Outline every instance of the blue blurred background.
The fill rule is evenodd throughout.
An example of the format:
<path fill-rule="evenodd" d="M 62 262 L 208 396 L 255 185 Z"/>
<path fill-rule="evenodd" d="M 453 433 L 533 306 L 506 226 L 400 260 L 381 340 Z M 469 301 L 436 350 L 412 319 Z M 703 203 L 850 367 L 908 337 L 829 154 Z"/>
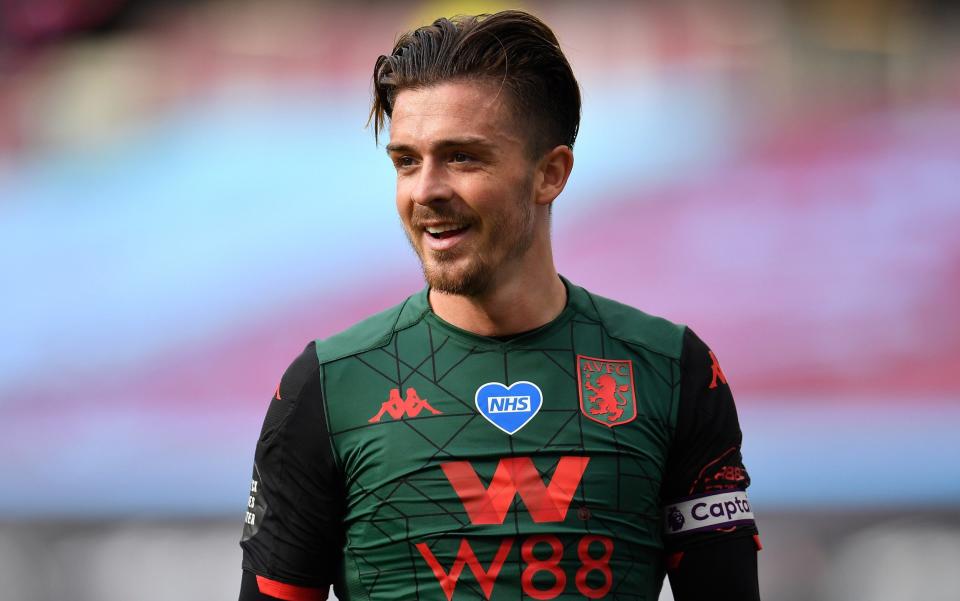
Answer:
<path fill-rule="evenodd" d="M 526 7 L 554 27 L 581 83 L 585 103 L 574 174 L 553 212 L 558 267 L 571 281 L 694 328 L 719 355 L 737 398 L 762 535 L 761 584 L 766 599 L 960 599 L 960 167 L 960 13 L 953 2 L 877 0 L 606 2 L 203 2 L 131 0 L 0 0 L 0 340 L 0 484 L 0 597 L 28 601 L 235 598 L 239 575 L 239 536 L 254 445 L 264 411 L 283 369 L 311 338 L 323 337 L 421 288 L 421 275 L 393 210 L 393 168 L 365 125 L 373 64 L 400 32 L 444 15 Z"/>

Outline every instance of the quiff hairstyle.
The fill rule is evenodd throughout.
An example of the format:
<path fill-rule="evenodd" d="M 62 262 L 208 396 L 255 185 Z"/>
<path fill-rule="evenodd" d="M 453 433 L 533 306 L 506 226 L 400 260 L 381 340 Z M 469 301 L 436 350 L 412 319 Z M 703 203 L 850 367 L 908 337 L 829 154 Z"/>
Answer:
<path fill-rule="evenodd" d="M 464 16 L 437 19 L 431 24 L 403 34 L 396 43 L 390 55 L 381 55 L 376 62 L 373 75 L 374 96 L 368 124 L 372 122 L 376 140 L 392 115 L 395 99 L 401 90 L 423 88 L 449 81 L 489 81 L 510 93 L 518 123 L 528 123 L 529 149 L 536 158 L 558 145 L 573 147 L 578 132 L 581 107 L 579 86 L 552 30 L 538 18 L 523 11 L 510 10 L 488 15 Z"/>

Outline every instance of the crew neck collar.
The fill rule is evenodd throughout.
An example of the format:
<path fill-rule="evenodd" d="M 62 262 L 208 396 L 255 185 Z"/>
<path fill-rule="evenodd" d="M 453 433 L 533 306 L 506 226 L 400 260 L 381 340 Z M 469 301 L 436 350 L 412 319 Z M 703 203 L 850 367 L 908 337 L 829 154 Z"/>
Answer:
<path fill-rule="evenodd" d="M 522 347 L 526 343 L 565 325 L 575 313 L 590 305 L 589 297 L 585 290 L 573 284 L 561 275 L 560 278 L 566 288 L 566 302 L 562 311 L 551 321 L 534 329 L 511 336 L 506 340 L 477 334 L 453 325 L 436 315 L 429 304 L 429 285 L 412 297 L 408 303 L 408 308 L 422 313 L 430 324 L 441 329 L 455 339 L 474 347 L 500 349 L 505 348 Z"/>

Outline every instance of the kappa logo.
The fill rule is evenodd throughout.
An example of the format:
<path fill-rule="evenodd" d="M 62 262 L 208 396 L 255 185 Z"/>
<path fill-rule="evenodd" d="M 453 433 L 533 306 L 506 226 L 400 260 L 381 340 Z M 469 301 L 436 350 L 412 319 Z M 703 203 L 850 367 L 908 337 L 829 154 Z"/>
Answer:
<path fill-rule="evenodd" d="M 714 389 L 718 387 L 718 379 L 722 384 L 727 384 L 727 380 L 720 366 L 717 358 L 713 351 L 708 351 L 711 361 L 712 379 L 708 389 Z"/>
<path fill-rule="evenodd" d="M 487 383 L 479 387 L 475 394 L 475 403 L 478 410 L 490 423 L 508 435 L 512 435 L 528 424 L 539 411 L 543 402 L 543 396 L 540 389 L 536 384 L 526 381 L 518 381 L 509 386 L 496 382 Z"/>
<path fill-rule="evenodd" d="M 610 427 L 626 424 L 636 418 L 637 412 L 634 390 L 632 364 L 631 360 L 611 360 L 578 355 L 578 380 L 581 411 L 587 418 Z"/>
<path fill-rule="evenodd" d="M 379 423 L 386 413 L 394 420 L 399 420 L 405 417 L 413 418 L 419 416 L 422 410 L 426 409 L 434 415 L 440 415 L 442 412 L 433 408 L 426 399 L 421 399 L 414 388 L 411 387 L 407 389 L 405 398 L 401 400 L 399 388 L 390 389 L 388 400 L 382 403 L 380 411 L 374 416 L 367 421 L 370 423 Z"/>

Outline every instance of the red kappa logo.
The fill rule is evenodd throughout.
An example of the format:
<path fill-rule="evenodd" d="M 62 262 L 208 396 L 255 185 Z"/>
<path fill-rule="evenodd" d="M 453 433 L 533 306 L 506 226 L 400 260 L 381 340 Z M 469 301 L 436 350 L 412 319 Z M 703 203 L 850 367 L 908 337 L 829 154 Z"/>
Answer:
<path fill-rule="evenodd" d="M 382 403 L 380 411 L 373 417 L 368 420 L 369 423 L 379 423 L 386 412 L 395 420 L 402 419 L 404 416 L 413 418 L 419 416 L 422 410 L 426 409 L 436 416 L 443 413 L 433 408 L 426 399 L 421 399 L 413 387 L 407 389 L 405 398 L 401 400 L 399 388 L 390 389 L 388 400 Z"/>
<path fill-rule="evenodd" d="M 712 370 L 712 380 L 709 386 L 709 389 L 714 389 L 718 387 L 717 380 L 724 384 L 727 384 L 727 380 L 719 364 L 718 360 L 713 351 L 708 351 L 712 362 L 711 368 Z"/>
<path fill-rule="evenodd" d="M 636 418 L 637 412 L 633 381 L 632 361 L 628 360 L 611 360 L 577 355 L 578 389 L 582 413 L 592 420 L 610 427 L 625 424 Z"/>

